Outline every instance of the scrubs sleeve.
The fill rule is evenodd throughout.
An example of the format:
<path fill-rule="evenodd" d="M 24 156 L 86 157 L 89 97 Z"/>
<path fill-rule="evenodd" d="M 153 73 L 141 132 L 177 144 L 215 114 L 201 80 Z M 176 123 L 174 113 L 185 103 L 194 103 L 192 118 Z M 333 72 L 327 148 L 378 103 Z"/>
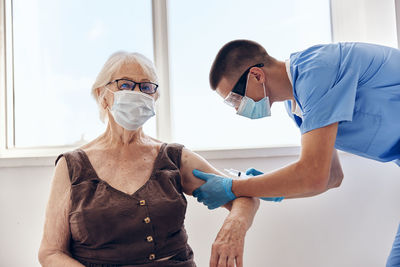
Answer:
<path fill-rule="evenodd" d="M 301 105 L 303 119 L 300 128 L 302 134 L 315 129 L 320 128 L 338 122 L 347 121 L 351 121 L 353 116 L 355 101 L 358 79 L 358 75 L 352 69 L 348 69 L 341 73 L 339 72 L 337 66 L 327 64 L 325 65 L 320 65 L 302 72 L 297 79 L 295 91 L 298 100 Z"/>
<path fill-rule="evenodd" d="M 287 114 L 288 112 L 289 117 L 293 119 L 294 121 L 294 117 L 291 111 L 292 109 L 291 101 L 290 100 L 286 100 L 284 103 Z"/>
<path fill-rule="evenodd" d="M 293 114 L 291 110 L 292 110 L 292 104 L 290 100 L 286 100 L 288 101 L 285 101 L 285 105 L 286 111 L 291 119 L 293 120 L 298 128 L 300 128 L 300 126 L 302 122 L 301 118 Z"/>

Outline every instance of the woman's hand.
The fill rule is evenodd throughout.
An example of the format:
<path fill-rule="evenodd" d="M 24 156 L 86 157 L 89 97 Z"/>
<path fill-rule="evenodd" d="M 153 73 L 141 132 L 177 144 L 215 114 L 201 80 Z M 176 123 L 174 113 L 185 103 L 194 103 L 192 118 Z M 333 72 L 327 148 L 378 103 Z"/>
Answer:
<path fill-rule="evenodd" d="M 242 267 L 243 265 L 243 258 L 244 242 L 247 229 L 246 223 L 244 223 L 241 219 L 237 218 L 231 218 L 228 216 L 218 234 L 212 246 L 211 256 L 210 261 L 210 267 L 235 267 L 233 266 Z"/>

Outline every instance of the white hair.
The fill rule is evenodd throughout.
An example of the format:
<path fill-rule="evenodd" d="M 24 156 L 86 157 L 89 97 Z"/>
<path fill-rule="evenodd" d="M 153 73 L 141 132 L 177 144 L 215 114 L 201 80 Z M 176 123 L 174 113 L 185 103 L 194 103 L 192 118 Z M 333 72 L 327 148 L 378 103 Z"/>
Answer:
<path fill-rule="evenodd" d="M 96 79 L 92 87 L 91 94 L 95 99 L 99 107 L 100 113 L 100 118 L 102 122 L 104 122 L 106 111 L 101 104 L 101 98 L 104 96 L 105 90 L 104 86 L 108 84 L 111 80 L 113 75 L 118 72 L 121 67 L 126 64 L 138 64 L 143 70 L 152 80 L 153 82 L 158 83 L 158 78 L 155 69 L 154 65 L 151 60 L 150 60 L 143 55 L 139 53 L 131 53 L 124 51 L 119 51 L 112 54 L 108 59 L 103 66 Z M 99 97 L 96 92 L 96 88 L 100 90 Z"/>

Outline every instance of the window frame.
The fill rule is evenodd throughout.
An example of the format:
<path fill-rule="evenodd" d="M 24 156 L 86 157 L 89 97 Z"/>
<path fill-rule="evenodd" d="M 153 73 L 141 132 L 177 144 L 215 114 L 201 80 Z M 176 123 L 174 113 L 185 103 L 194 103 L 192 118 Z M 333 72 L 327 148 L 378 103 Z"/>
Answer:
<path fill-rule="evenodd" d="M 15 111 L 14 106 L 15 101 L 13 79 L 13 20 L 12 16 L 13 12 L 13 0 L 0 0 L 0 10 L 3 20 L 0 21 L 0 121 L 0 158 L 15 158 L 42 157 L 53 156 L 67 150 L 75 149 L 75 147 L 69 145 L 28 147 L 15 147 L 15 127 L 14 115 Z M 166 142 L 172 141 L 170 100 L 169 87 L 169 63 L 168 58 L 167 3 L 163 0 L 152 0 L 152 13 L 153 47 L 154 61 L 158 74 L 160 83 L 163 84 L 163 97 L 157 101 L 156 137 Z"/>
<path fill-rule="evenodd" d="M 44 158 L 52 158 L 56 155 L 64 151 L 73 149 L 76 147 L 66 146 L 36 147 L 23 148 L 15 147 L 14 120 L 14 105 L 13 68 L 12 63 L 13 59 L 12 42 L 12 4 L 13 0 L 0 0 L 0 11 L 4 18 L 0 23 L 0 135 L 0 159 L 7 159 L 30 158 L 28 165 L 43 164 L 31 159 Z M 157 102 L 156 133 L 156 138 L 168 143 L 173 140 L 170 88 L 169 54 L 168 39 L 168 0 L 152 0 L 152 13 L 153 47 L 154 61 L 158 74 L 160 82 L 163 86 L 162 97 Z M 249 157 L 289 156 L 298 155 L 300 150 L 298 146 L 283 146 L 236 149 L 205 149 L 196 151 L 208 159 L 236 158 Z M 3 164 L 0 160 L 0 167 L 7 165 L 19 165 L 13 161 L 3 161 Z M 332 0 L 330 2 L 331 24 L 331 28 L 333 28 L 332 17 Z"/>
<path fill-rule="evenodd" d="M 396 20 L 397 36 L 398 47 L 400 50 L 400 0 L 395 0 L 395 4 Z"/>
<path fill-rule="evenodd" d="M 5 60 L 4 62 L 5 54 L 5 41 L 4 37 L 5 33 L 5 1 L 0 1 L 0 18 L 4 18 L 0 22 L 0 153 L 6 149 L 6 142 L 7 142 L 5 133 L 6 133 L 6 104 L 5 95 L 6 97 L 5 86 Z"/>

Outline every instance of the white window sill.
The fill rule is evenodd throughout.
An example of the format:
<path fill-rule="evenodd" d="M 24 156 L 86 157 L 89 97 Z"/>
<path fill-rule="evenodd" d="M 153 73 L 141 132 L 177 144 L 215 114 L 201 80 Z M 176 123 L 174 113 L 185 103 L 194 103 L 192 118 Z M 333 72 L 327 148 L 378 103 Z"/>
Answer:
<path fill-rule="evenodd" d="M 54 166 L 55 160 L 58 155 L 66 151 L 69 151 L 75 149 L 75 147 L 50 147 L 52 148 L 47 148 L 15 149 L 8 149 L 0 153 L 0 168 L 14 167 L 37 166 L 35 167 L 46 166 Z"/>
<path fill-rule="evenodd" d="M 0 168 L 8 168 L 32 166 L 35 167 L 54 166 L 55 160 L 58 155 L 66 151 L 69 151 L 75 149 L 75 147 L 55 147 L 53 148 L 21 149 L 9 149 L 0 154 Z M 300 152 L 300 146 L 289 146 L 285 147 L 273 147 L 251 148 L 223 149 L 193 150 L 207 160 L 224 159 L 262 158 L 275 157 L 298 156 Z"/>
<path fill-rule="evenodd" d="M 282 146 L 280 147 L 271 147 L 249 148 L 244 148 L 222 149 L 196 150 L 193 150 L 203 157 L 208 160 L 221 159 L 231 159 L 258 158 L 279 157 L 292 156 L 296 156 L 300 154 L 300 146 Z"/>

